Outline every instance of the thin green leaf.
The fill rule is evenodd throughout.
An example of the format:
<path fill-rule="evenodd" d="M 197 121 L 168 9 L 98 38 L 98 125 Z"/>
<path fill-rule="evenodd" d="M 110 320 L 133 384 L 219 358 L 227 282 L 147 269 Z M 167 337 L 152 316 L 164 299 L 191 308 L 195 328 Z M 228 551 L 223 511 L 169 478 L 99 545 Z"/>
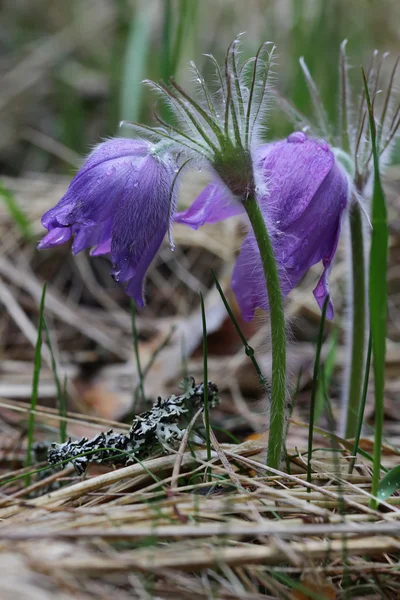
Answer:
<path fill-rule="evenodd" d="M 171 70 L 172 35 L 172 11 L 171 0 L 164 0 L 164 11 L 162 39 L 161 73 L 161 77 L 166 82 L 172 73 Z"/>
<path fill-rule="evenodd" d="M 179 18 L 170 65 L 171 73 L 168 75 L 175 74 L 178 68 L 181 57 L 185 55 L 184 51 L 182 52 L 184 41 L 189 38 L 194 26 L 196 22 L 196 16 L 198 5 L 196 2 L 192 2 L 185 0 L 180 0 L 178 12 Z"/>
<path fill-rule="evenodd" d="M 384 475 L 378 486 L 378 491 L 377 495 L 380 501 L 385 501 L 395 492 L 400 488 L 400 465 L 397 465 Z"/>
<path fill-rule="evenodd" d="M 358 447 L 364 418 L 364 414 L 367 394 L 370 370 L 371 357 L 372 351 L 372 339 L 370 333 L 369 339 L 365 369 L 363 389 L 359 411 L 357 424 L 356 435 L 354 440 L 353 457 L 350 462 L 349 467 L 349 474 L 351 474 L 353 470 L 356 460 L 359 449 Z"/>
<path fill-rule="evenodd" d="M 308 451 L 307 474 L 307 482 L 311 484 L 311 467 L 312 449 L 314 425 L 315 410 L 316 398 L 319 380 L 319 375 L 320 357 L 323 341 L 324 327 L 327 307 L 330 299 L 328 295 L 324 302 L 322 310 L 319 332 L 317 343 L 315 360 L 314 365 L 312 389 L 311 393 L 310 416 L 308 442 Z M 307 491 L 310 492 L 311 488 L 307 487 Z"/>
<path fill-rule="evenodd" d="M 210 461 L 211 459 L 211 449 L 210 428 L 209 413 L 208 390 L 208 377 L 207 332 L 205 309 L 204 303 L 204 299 L 202 294 L 200 291 L 201 311 L 202 317 L 203 339 L 203 364 L 204 398 L 204 411 L 206 443 L 207 456 L 207 460 Z M 207 475 L 206 479 L 209 478 Z"/>
<path fill-rule="evenodd" d="M 143 2 L 140 10 L 136 10 L 130 26 L 125 54 L 121 89 L 120 112 L 120 120 L 137 121 L 140 115 L 143 93 L 143 87 L 141 84 L 144 77 L 146 68 L 152 35 L 152 16 L 154 8 L 152 4 Z"/>
<path fill-rule="evenodd" d="M 139 350 L 138 337 L 136 325 L 136 308 L 135 304 L 133 300 L 131 300 L 131 313 L 132 333 L 133 343 L 136 362 L 138 376 L 139 378 L 139 388 L 142 402 L 145 402 L 144 381 L 143 372 L 141 366 Z M 133 411 L 136 405 L 137 399 L 137 394 L 135 389 L 133 404 Z"/>
<path fill-rule="evenodd" d="M 325 390 L 329 391 L 329 389 L 336 360 L 336 354 L 338 339 L 338 330 L 336 327 L 331 336 L 329 350 L 325 362 L 321 380 L 318 385 L 315 413 L 315 421 L 318 422 L 324 409 L 325 401 Z"/>
<path fill-rule="evenodd" d="M 42 334 L 44 318 L 44 312 L 46 289 L 46 282 L 43 286 L 39 312 L 38 332 L 36 345 L 32 386 L 30 409 L 28 424 L 27 447 L 25 465 L 26 467 L 30 467 L 32 460 L 32 453 L 35 422 L 35 412 L 37 404 L 39 381 L 41 365 Z M 26 486 L 29 486 L 31 481 L 30 474 L 27 474 L 25 478 Z"/>
<path fill-rule="evenodd" d="M 370 315 L 370 324 L 372 341 L 373 368 L 375 384 L 375 419 L 374 456 L 372 483 L 372 495 L 377 496 L 380 473 L 381 453 L 384 413 L 385 360 L 386 352 L 387 312 L 387 277 L 388 247 L 389 239 L 386 203 L 380 177 L 378 150 L 377 151 L 375 121 L 365 74 L 362 69 L 363 80 L 369 117 L 369 123 L 374 165 L 374 182 L 371 213 L 372 233 L 370 256 L 369 291 Z M 377 508 L 377 500 L 371 500 L 371 508 Z"/>
<path fill-rule="evenodd" d="M 6 207 L 10 215 L 14 222 L 16 227 L 21 233 L 26 240 L 32 239 L 33 233 L 30 222 L 22 210 L 19 206 L 13 194 L 0 181 L 0 196 L 3 200 Z"/>
<path fill-rule="evenodd" d="M 43 319 L 43 324 L 46 332 L 47 342 L 49 349 L 51 357 L 51 366 L 56 387 L 57 393 L 57 401 L 59 410 L 60 418 L 60 439 L 61 443 L 66 442 L 66 423 L 65 419 L 66 415 L 65 404 L 66 393 L 65 384 L 64 380 L 64 388 L 62 389 L 60 380 L 58 374 L 57 365 L 51 341 L 51 338 L 48 326 L 44 317 Z"/>
<path fill-rule="evenodd" d="M 60 420 L 60 425 L 59 430 L 61 443 L 66 442 L 67 438 L 67 421 L 66 421 L 68 409 L 67 381 L 67 375 L 64 376 L 63 386 L 62 401 L 59 406 L 59 411 L 61 419 Z"/>

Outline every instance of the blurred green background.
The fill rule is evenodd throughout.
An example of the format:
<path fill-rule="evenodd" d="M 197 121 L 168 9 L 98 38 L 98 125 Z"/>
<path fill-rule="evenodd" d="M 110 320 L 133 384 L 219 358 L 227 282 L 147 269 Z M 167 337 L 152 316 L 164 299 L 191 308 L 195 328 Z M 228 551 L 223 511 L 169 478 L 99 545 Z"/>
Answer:
<path fill-rule="evenodd" d="M 166 79 L 172 74 L 185 86 L 191 86 L 191 74 L 186 65 L 192 60 L 207 73 L 208 65 L 203 53 L 212 53 L 221 61 L 228 45 L 238 33 L 244 32 L 242 51 L 245 57 L 254 53 L 263 41 L 270 40 L 278 44 L 275 84 L 306 114 L 310 114 L 310 102 L 298 62 L 300 55 L 304 57 L 319 87 L 329 116 L 335 119 L 338 85 L 338 54 L 341 41 L 347 37 L 352 79 L 360 79 L 359 64 L 367 65 L 375 47 L 396 57 L 400 48 L 400 2 L 395 0 L 210 0 L 3 0 L 0 5 L 0 169 L 3 174 L 18 176 L 31 171 L 69 173 L 81 156 L 104 137 L 117 134 L 120 120 L 140 120 L 151 123 L 154 99 L 141 82 L 144 78 Z M 268 125 L 270 137 L 285 135 L 292 128 L 280 113 L 273 111 Z"/>

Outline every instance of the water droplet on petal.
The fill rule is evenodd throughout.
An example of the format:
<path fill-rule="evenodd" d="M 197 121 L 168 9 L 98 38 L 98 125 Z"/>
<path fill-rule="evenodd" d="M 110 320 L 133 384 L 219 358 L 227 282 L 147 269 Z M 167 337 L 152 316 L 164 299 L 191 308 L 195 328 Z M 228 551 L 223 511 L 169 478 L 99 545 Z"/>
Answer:
<path fill-rule="evenodd" d="M 133 183 L 133 187 L 136 188 L 138 187 L 138 181 L 136 181 Z"/>
<path fill-rule="evenodd" d="M 287 142 L 290 143 L 303 143 L 306 141 L 307 137 L 303 132 L 294 132 L 287 137 Z"/>

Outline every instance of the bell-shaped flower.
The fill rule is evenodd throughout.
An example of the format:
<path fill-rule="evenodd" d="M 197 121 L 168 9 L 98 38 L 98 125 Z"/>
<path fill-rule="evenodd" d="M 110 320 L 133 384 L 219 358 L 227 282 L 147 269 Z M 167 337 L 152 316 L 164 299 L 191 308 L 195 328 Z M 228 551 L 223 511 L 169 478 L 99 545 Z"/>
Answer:
<path fill-rule="evenodd" d="M 56 206 L 43 214 L 42 223 L 49 233 L 39 243 L 39 249 L 48 248 L 64 243 L 73 236 L 72 251 L 76 253 L 93 246 L 92 255 L 109 254 L 113 267 L 111 273 L 116 281 L 123 283 L 128 294 L 133 297 L 139 306 L 144 306 L 143 283 L 147 269 L 155 256 L 169 227 L 174 208 L 175 198 L 173 192 L 175 172 L 173 161 L 170 155 L 160 154 L 155 145 L 147 140 L 118 138 L 104 142 L 96 147 L 73 179 L 66 193 Z"/>
<path fill-rule="evenodd" d="M 254 159 L 254 167 L 258 190 L 258 200 L 271 237 L 279 270 L 282 296 L 286 296 L 299 282 L 311 266 L 322 261 L 323 271 L 313 294 L 321 308 L 328 294 L 328 277 L 331 263 L 335 254 L 340 234 L 342 215 L 347 203 L 348 193 L 347 177 L 335 160 L 334 155 L 326 142 L 310 139 L 302 131 L 291 134 L 286 140 L 260 146 Z M 243 243 L 232 277 L 232 286 L 242 313 L 245 319 L 252 319 L 256 308 L 268 309 L 268 300 L 260 253 L 251 229 Z M 214 223 L 245 211 L 243 205 L 234 199 L 228 189 L 219 179 L 205 188 L 187 211 L 176 214 L 175 221 L 186 224 L 195 229 L 207 222 Z M 326 313 L 328 318 L 333 318 L 333 307 L 330 301 Z"/>

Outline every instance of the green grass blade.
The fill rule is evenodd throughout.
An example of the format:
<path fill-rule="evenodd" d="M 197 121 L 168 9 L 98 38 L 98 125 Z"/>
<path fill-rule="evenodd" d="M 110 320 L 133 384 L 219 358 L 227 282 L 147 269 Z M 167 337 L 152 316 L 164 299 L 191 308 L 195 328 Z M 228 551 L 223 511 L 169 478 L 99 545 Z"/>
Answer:
<path fill-rule="evenodd" d="M 51 340 L 49 329 L 45 318 L 43 316 L 43 322 L 44 328 L 46 332 L 47 343 L 49 348 L 51 359 L 51 366 L 56 387 L 57 393 L 57 400 L 60 417 L 60 422 L 59 426 L 60 432 L 60 439 L 61 443 L 66 441 L 65 401 L 65 397 L 66 390 L 61 387 L 61 383 L 58 375 L 57 366 Z"/>
<path fill-rule="evenodd" d="M 293 595 L 289 597 L 309 598 L 311 600 L 326 600 L 327 596 L 323 593 L 319 593 L 311 589 L 307 586 L 295 580 L 285 573 L 280 572 L 276 571 L 271 571 L 271 577 L 284 584 L 288 586 L 289 588 L 298 592 L 297 596 Z"/>
<path fill-rule="evenodd" d="M 132 299 L 130 303 L 131 307 L 131 311 L 132 333 L 134 350 L 137 369 L 139 380 L 139 388 L 142 402 L 145 402 L 144 381 L 143 372 L 141 366 L 139 350 L 138 335 L 136 325 L 136 308 L 135 304 Z M 133 404 L 133 409 L 134 411 L 137 399 L 136 389 L 134 393 Z"/>
<path fill-rule="evenodd" d="M 32 451 L 34 434 L 35 420 L 35 410 L 37 405 L 39 381 L 41 366 L 42 335 L 44 319 L 44 312 L 46 289 L 46 282 L 43 286 L 39 312 L 38 333 L 35 351 L 34 367 L 33 376 L 31 398 L 29 418 L 28 422 L 27 447 L 25 465 L 26 467 L 30 467 L 32 459 Z M 31 481 L 30 474 L 27 474 L 25 479 L 26 483 L 26 486 L 29 486 Z"/>
<path fill-rule="evenodd" d="M 64 443 L 67 439 L 67 423 L 66 419 L 68 410 L 67 376 L 65 374 L 63 384 L 62 401 L 59 406 L 59 411 L 61 420 L 60 421 L 60 425 L 59 430 L 61 443 Z"/>
<path fill-rule="evenodd" d="M 176 34 L 172 51 L 171 52 L 170 64 L 171 74 L 175 74 L 181 57 L 181 50 L 185 36 L 185 32 L 187 28 L 187 22 L 189 14 L 189 10 L 194 4 L 189 1 L 185 0 L 180 0 L 179 5 L 178 13 L 179 17 Z"/>
<path fill-rule="evenodd" d="M 204 393 L 204 411 L 206 443 L 207 456 L 207 460 L 210 461 L 211 459 L 211 449 L 210 428 L 209 413 L 208 390 L 208 358 L 207 351 L 208 353 L 207 342 L 207 331 L 205 309 L 204 303 L 204 299 L 202 294 L 200 291 L 201 309 L 202 320 L 203 338 L 203 371 Z"/>
<path fill-rule="evenodd" d="M 173 325 L 168 333 L 165 338 L 161 342 L 159 346 L 155 349 L 146 365 L 145 366 L 142 371 L 142 380 L 136 388 L 135 393 L 135 399 L 137 395 L 141 388 L 141 383 L 144 388 L 144 383 L 146 378 L 152 367 L 157 357 L 168 345 L 172 337 L 176 330 L 177 325 Z"/>
<path fill-rule="evenodd" d="M 171 59 L 172 45 L 172 11 L 171 0 L 164 0 L 163 30 L 162 37 L 162 45 L 161 68 L 161 77 L 164 82 L 167 82 L 169 78 L 172 74 L 171 69 L 172 63 Z"/>
<path fill-rule="evenodd" d="M 140 10 L 135 11 L 131 24 L 128 36 L 124 60 L 122 82 L 120 100 L 120 120 L 133 121 L 139 121 L 142 103 L 143 93 L 143 87 L 141 83 L 145 76 L 148 56 L 151 42 L 153 6 L 151 2 L 143 3 Z"/>
<path fill-rule="evenodd" d="M 395 492 L 400 488 L 400 465 L 397 465 L 388 472 L 384 476 L 379 483 L 378 488 L 378 497 L 380 500 L 385 501 Z"/>
<path fill-rule="evenodd" d="M 379 160 L 376 142 L 376 132 L 374 116 L 365 74 L 362 70 L 366 99 L 368 108 L 370 132 L 373 156 L 374 170 L 374 181 L 371 213 L 372 233 L 370 253 L 369 290 L 370 318 L 370 325 L 372 340 L 373 367 L 375 386 L 375 417 L 374 458 L 372 482 L 372 495 L 377 496 L 380 473 L 381 451 L 382 442 L 384 414 L 385 357 L 386 352 L 387 312 L 387 271 L 389 238 L 386 201 L 381 182 L 379 166 Z M 371 500 L 371 508 L 377 508 L 377 500 Z"/>
<path fill-rule="evenodd" d="M 324 409 L 325 403 L 325 391 L 329 390 L 336 359 L 336 354 L 338 339 L 338 330 L 336 327 L 331 336 L 329 350 L 324 364 L 324 368 L 322 374 L 322 378 L 318 386 L 316 403 L 315 414 L 315 421 L 318 422 Z"/>
<path fill-rule="evenodd" d="M 310 417 L 308 441 L 308 450 L 307 473 L 307 482 L 311 484 L 311 466 L 312 450 L 314 425 L 316 398 L 319 381 L 319 376 L 320 356 L 323 343 L 324 325 L 325 324 L 326 312 L 329 301 L 329 296 L 326 297 L 322 310 L 319 332 L 316 350 L 316 353 L 314 365 L 312 389 L 311 394 L 310 413 Z M 311 488 L 307 488 L 307 492 L 311 492 Z"/>
<path fill-rule="evenodd" d="M 189 37 L 191 31 L 195 25 L 196 17 L 196 13 L 199 6 L 198 3 L 188 0 L 180 0 L 178 11 L 179 17 L 176 34 L 174 42 L 174 46 L 171 55 L 171 60 L 170 64 L 171 74 L 175 74 L 178 68 L 180 59 L 184 53 L 182 51 L 185 39 Z"/>
<path fill-rule="evenodd" d="M 33 233 L 30 222 L 22 210 L 19 206 L 13 194 L 5 187 L 0 180 L 0 196 L 3 200 L 6 207 L 17 228 L 21 233 L 26 241 L 33 239 Z"/>
<path fill-rule="evenodd" d="M 290 458 L 287 449 L 286 441 L 289 433 L 290 423 L 296 403 L 298 394 L 300 388 L 300 384 L 302 373 L 302 368 L 300 367 L 297 377 L 296 383 L 291 400 L 288 407 L 288 417 L 286 426 L 284 446 L 284 453 L 286 464 L 288 474 L 291 474 Z"/>
<path fill-rule="evenodd" d="M 372 338 L 370 333 L 369 339 L 366 362 L 363 389 L 359 411 L 358 418 L 356 434 L 354 441 L 354 445 L 352 453 L 354 458 L 351 459 L 349 467 L 349 475 L 353 471 L 359 449 L 358 447 L 364 418 L 364 414 L 367 394 L 370 370 L 371 357 L 372 351 Z"/>

